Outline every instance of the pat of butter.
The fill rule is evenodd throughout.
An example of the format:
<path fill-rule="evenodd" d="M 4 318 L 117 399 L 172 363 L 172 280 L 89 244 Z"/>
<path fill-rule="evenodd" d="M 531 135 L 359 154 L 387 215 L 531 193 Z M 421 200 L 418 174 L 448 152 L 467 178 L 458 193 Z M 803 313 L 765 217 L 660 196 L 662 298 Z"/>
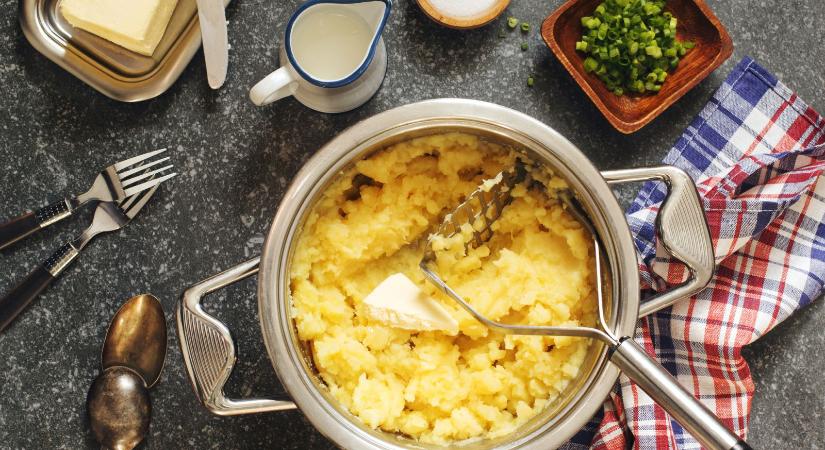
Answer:
<path fill-rule="evenodd" d="M 152 55 L 164 34 L 178 0 L 61 0 L 60 11 L 63 16 L 73 27 L 85 30 L 132 51 L 148 56 Z"/>
<path fill-rule="evenodd" d="M 364 300 L 367 314 L 370 318 L 391 327 L 419 331 L 444 331 L 455 335 L 458 331 L 458 323 L 441 304 L 421 291 L 418 286 L 402 273 L 397 273 L 390 276 L 380 283 Z"/>

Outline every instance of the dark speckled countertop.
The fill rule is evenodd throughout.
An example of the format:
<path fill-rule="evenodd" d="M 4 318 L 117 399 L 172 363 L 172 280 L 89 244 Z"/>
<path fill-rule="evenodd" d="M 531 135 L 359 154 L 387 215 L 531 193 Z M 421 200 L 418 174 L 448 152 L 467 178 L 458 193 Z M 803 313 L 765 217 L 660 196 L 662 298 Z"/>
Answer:
<path fill-rule="evenodd" d="M 735 45 L 733 57 L 650 125 L 628 137 L 613 130 L 541 42 L 536 29 L 561 0 L 514 0 L 506 13 L 531 22 L 530 50 L 521 52 L 521 34 L 497 38 L 502 20 L 480 30 L 460 32 L 439 28 L 422 15 L 413 0 L 397 0 L 385 33 L 390 65 L 383 87 L 368 104 L 340 116 L 315 113 L 291 99 L 260 109 L 248 102 L 247 88 L 274 68 L 281 31 L 299 1 L 237 0 L 228 9 L 231 50 L 228 83 L 219 91 L 209 90 L 200 52 L 170 90 L 156 99 L 136 104 L 117 103 L 99 94 L 33 50 L 17 25 L 17 0 L 0 0 L 0 218 L 86 188 L 97 170 L 125 156 L 167 145 L 181 175 L 159 192 L 137 221 L 120 233 L 99 238 L 58 282 L 0 338 L 0 449 L 95 448 L 85 417 L 85 394 L 98 369 L 99 350 L 109 319 L 127 297 L 147 291 L 161 298 L 170 324 L 170 349 L 162 381 L 152 392 L 154 414 L 150 435 L 142 448 L 327 448 L 332 446 L 296 411 L 229 418 L 213 417 L 200 406 L 190 388 L 171 323 L 175 304 L 185 287 L 258 253 L 263 234 L 288 183 L 305 160 L 336 133 L 359 120 L 392 107 L 433 97 L 467 97 L 499 103 L 535 116 L 568 137 L 603 170 L 657 163 L 738 60 L 749 54 L 794 89 L 816 109 L 825 112 L 825 47 L 822 43 L 825 8 L 821 0 L 707 0 L 731 34 Z M 825 357 L 825 305 L 820 299 L 745 350 L 756 384 L 750 440 L 754 448 L 823 448 L 825 441 Z M 283 395 L 264 350 L 257 322 L 254 280 L 248 280 L 214 295 L 206 308 L 235 330 L 240 361 L 227 390 L 234 397 Z M 0 253 L 0 292 L 9 289 L 25 272 L 87 223 L 89 212 Z M 535 87 L 525 86 L 529 74 L 535 75 Z"/>

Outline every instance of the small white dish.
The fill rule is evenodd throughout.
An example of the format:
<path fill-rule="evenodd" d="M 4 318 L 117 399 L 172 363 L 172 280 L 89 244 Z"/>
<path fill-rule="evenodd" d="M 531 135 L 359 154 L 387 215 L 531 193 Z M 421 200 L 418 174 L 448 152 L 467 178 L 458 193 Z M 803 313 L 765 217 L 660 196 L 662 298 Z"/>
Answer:
<path fill-rule="evenodd" d="M 427 16 L 438 24 L 455 29 L 471 29 L 483 26 L 493 21 L 506 9 L 511 0 L 417 0 L 418 5 Z"/>

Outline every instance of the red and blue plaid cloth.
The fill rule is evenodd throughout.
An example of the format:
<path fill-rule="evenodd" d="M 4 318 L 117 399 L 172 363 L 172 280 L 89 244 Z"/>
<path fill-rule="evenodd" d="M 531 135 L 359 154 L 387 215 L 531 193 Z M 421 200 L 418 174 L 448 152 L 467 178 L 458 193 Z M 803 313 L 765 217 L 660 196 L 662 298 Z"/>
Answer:
<path fill-rule="evenodd" d="M 663 162 L 685 169 L 695 181 L 703 201 L 715 248 L 717 271 L 709 286 L 697 295 L 641 320 L 634 338 L 730 428 L 743 437 L 747 432 L 754 386 L 748 366 L 740 350 L 820 295 L 825 277 L 825 184 L 820 177 L 825 169 L 825 120 L 775 77 L 748 57 L 741 61 L 667 155 Z M 571 440 L 564 448 L 625 449 L 693 449 L 701 446 L 627 377 L 622 375 L 603 412 Z M 659 290 L 685 279 L 684 266 L 670 260 L 666 251 L 655 243 L 654 220 L 666 192 L 660 182 L 645 184 L 627 214 L 639 253 L 643 286 Z"/>

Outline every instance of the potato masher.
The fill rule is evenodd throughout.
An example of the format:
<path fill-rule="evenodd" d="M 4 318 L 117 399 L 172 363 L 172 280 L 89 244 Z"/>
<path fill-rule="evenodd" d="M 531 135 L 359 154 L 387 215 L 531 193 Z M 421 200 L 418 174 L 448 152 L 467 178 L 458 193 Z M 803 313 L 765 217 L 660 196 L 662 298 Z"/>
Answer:
<path fill-rule="evenodd" d="M 512 200 L 512 190 L 517 184 L 530 181 L 529 167 L 518 159 L 515 165 L 482 184 L 451 212 L 447 214 L 437 230 L 428 240 L 425 252 L 419 266 L 429 280 L 485 326 L 505 334 L 528 335 L 565 336 L 592 338 L 608 345 L 609 360 L 649 395 L 671 415 L 706 448 L 723 450 L 734 449 L 751 449 L 746 443 L 728 429 L 710 410 L 684 389 L 672 375 L 646 353 L 644 349 L 629 336 L 617 336 L 610 330 L 605 319 L 602 285 L 601 251 L 598 236 L 583 210 L 569 191 L 558 191 L 559 197 L 573 216 L 590 232 L 593 239 L 599 319 L 598 327 L 570 326 L 540 326 L 507 324 L 491 320 L 480 313 L 448 285 L 431 267 L 436 258 L 432 245 L 432 236 L 450 237 L 461 231 L 462 225 L 469 224 L 473 229 L 472 239 L 465 242 L 465 249 L 478 246 L 488 241 L 493 235 L 492 224 L 499 219 L 504 209 Z"/>

